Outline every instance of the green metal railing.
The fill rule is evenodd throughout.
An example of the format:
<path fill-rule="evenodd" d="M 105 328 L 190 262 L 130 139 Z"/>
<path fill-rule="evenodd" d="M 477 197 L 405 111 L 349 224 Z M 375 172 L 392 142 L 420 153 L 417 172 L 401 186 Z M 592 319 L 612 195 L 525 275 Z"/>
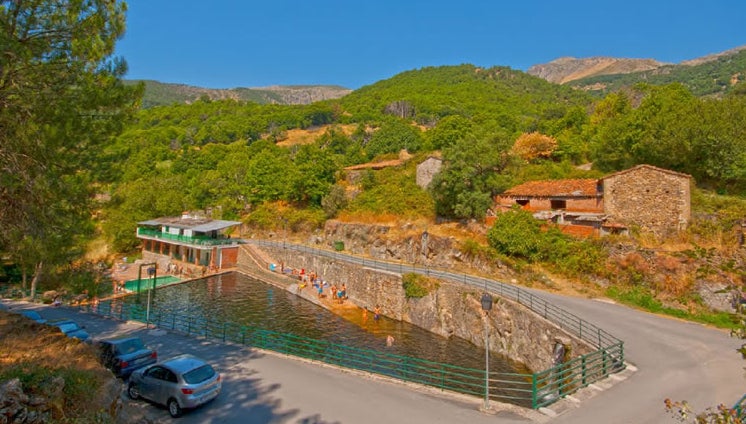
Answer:
<path fill-rule="evenodd" d="M 481 397 L 485 395 L 485 370 L 463 367 L 369 349 L 361 348 L 248 326 L 193 315 L 151 310 L 150 323 L 158 327 L 193 336 L 203 337 L 224 342 L 231 342 L 322 362 L 346 368 L 369 372 L 397 379 L 434 387 L 444 390 Z M 518 373 L 489 372 L 490 399 L 532 408 L 541 386 L 535 375 Z M 81 305 L 81 310 L 122 320 L 146 321 L 146 312 L 141 306 L 104 301 L 94 305 Z"/>
<path fill-rule="evenodd" d="M 595 347 L 595 351 L 551 368 L 536 373 L 531 376 L 533 384 L 531 407 L 536 408 L 550 404 L 559 399 L 625 368 L 624 355 L 624 343 L 604 330 L 553 304 L 525 289 L 509 284 L 470 275 L 453 273 L 431 267 L 383 261 L 300 245 L 260 240 L 248 240 L 252 244 L 278 249 L 280 248 L 334 259 L 361 266 L 399 273 L 415 273 L 457 282 L 477 288 L 486 290 L 491 294 L 512 300 L 526 307 L 556 326 Z"/>
<path fill-rule="evenodd" d="M 225 245 L 236 244 L 242 242 L 238 239 L 224 238 L 213 238 L 206 236 L 188 236 L 165 233 L 159 230 L 144 228 L 137 228 L 137 235 L 140 236 L 150 237 L 158 239 L 181 242 L 188 244 L 204 246 Z"/>

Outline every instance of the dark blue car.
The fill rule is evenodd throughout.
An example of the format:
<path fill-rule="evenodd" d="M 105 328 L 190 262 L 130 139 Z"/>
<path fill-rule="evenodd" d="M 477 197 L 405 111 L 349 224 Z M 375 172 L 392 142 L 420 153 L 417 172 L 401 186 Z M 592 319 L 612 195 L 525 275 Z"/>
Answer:
<path fill-rule="evenodd" d="M 99 352 L 99 356 L 102 364 L 113 372 L 117 377 L 124 378 L 128 377 L 134 370 L 156 363 L 158 358 L 157 352 L 145 346 L 141 339 L 135 336 L 123 336 L 114 338 L 106 339 L 96 342 Z"/>
<path fill-rule="evenodd" d="M 61 332 L 67 336 L 72 338 L 76 338 L 82 341 L 87 341 L 89 338 L 89 334 L 81 327 L 74 321 L 69 319 L 62 319 L 58 320 L 48 321 L 47 324 L 53 326 L 58 327 Z"/>

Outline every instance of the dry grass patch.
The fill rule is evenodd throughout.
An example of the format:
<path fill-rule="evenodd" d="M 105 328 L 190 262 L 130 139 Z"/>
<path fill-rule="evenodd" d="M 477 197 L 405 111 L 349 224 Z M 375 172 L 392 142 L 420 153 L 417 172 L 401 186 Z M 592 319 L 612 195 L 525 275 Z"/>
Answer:
<path fill-rule="evenodd" d="M 342 131 L 345 135 L 350 136 L 358 126 L 354 124 L 341 125 L 337 124 L 335 125 L 325 125 L 304 129 L 290 129 L 286 131 L 283 140 L 277 143 L 278 146 L 287 147 L 295 145 L 311 144 L 320 136 L 327 132 L 331 128 L 333 127 Z"/>
<path fill-rule="evenodd" d="M 93 347 L 78 340 L 69 338 L 54 328 L 36 323 L 18 314 L 0 311 L 0 381 L 5 382 L 18 378 L 23 392 L 36 400 L 31 404 L 25 405 L 28 410 L 38 414 L 46 414 L 49 418 L 48 422 L 70 422 L 81 423 L 110 421 L 112 404 L 116 400 L 111 398 L 111 384 L 116 381 L 111 373 L 99 364 Z"/>

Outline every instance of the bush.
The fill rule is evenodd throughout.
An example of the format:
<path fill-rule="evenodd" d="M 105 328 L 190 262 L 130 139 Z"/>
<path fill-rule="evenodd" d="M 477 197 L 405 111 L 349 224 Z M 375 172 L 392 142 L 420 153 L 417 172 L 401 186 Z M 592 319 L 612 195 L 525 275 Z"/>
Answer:
<path fill-rule="evenodd" d="M 541 232 L 540 223 L 528 212 L 515 208 L 509 211 L 498 214 L 494 223 L 488 232 L 487 236 L 489 244 L 499 252 L 511 256 L 515 256 L 531 260 L 537 260 L 541 251 L 544 240 L 543 233 Z"/>
<path fill-rule="evenodd" d="M 405 296 L 408 298 L 421 298 L 427 295 L 432 291 L 437 289 L 440 285 L 434 280 L 425 276 L 413 273 L 407 273 L 402 275 L 402 285 L 405 291 Z"/>

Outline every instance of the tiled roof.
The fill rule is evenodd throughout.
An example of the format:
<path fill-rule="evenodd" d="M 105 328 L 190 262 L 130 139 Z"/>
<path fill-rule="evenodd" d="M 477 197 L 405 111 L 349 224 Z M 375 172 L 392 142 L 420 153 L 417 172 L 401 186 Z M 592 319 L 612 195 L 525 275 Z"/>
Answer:
<path fill-rule="evenodd" d="M 532 181 L 527 182 L 514 187 L 504 192 L 499 196 L 506 197 L 599 197 L 603 195 L 597 191 L 598 180 L 594 179 L 564 179 L 562 180 L 554 180 Z"/>

